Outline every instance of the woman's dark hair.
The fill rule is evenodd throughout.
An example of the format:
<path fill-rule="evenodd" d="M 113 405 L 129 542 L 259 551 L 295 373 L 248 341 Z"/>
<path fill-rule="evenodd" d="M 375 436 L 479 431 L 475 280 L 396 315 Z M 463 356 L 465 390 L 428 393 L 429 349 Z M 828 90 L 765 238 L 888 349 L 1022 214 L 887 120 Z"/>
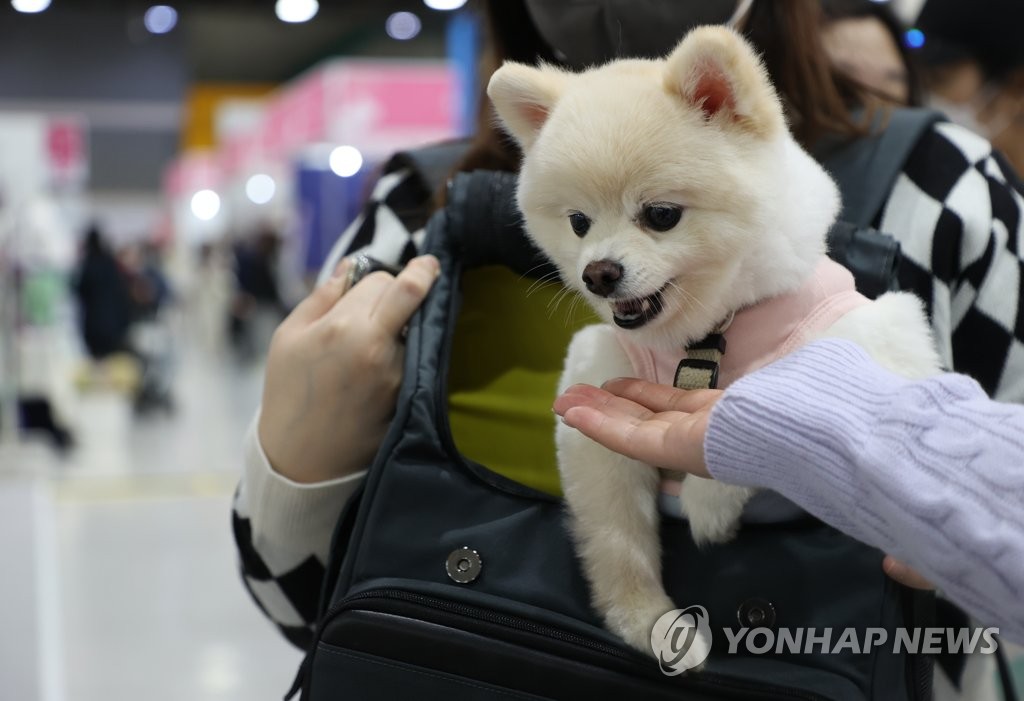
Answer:
<path fill-rule="evenodd" d="M 551 49 L 541 37 L 529 13 L 523 0 L 482 0 L 478 4 L 485 23 L 486 40 L 479 67 L 480 78 L 477 128 L 466 156 L 456 170 L 463 171 L 482 169 L 505 171 L 518 171 L 521 155 L 518 145 L 501 131 L 486 92 L 486 84 L 492 74 L 507 60 L 533 65 L 541 62 L 557 64 L 558 60 Z"/>
<path fill-rule="evenodd" d="M 1024 43 L 1020 38 L 1021 27 L 1024 22 L 1024 4 L 1018 0 L 976 0 L 967 4 L 961 0 L 926 0 L 917 19 L 917 26 L 928 39 L 920 52 L 922 61 L 929 68 L 947 66 L 964 61 L 977 61 L 987 80 L 1001 81 L 1010 73 L 1024 66 Z"/>
<path fill-rule="evenodd" d="M 862 102 L 865 96 L 859 84 L 834 67 L 824 48 L 821 30 L 823 21 L 820 3 L 815 0 L 755 0 L 747 19 L 744 33 L 761 55 L 770 77 L 783 101 L 790 127 L 799 143 L 809 148 L 821 137 L 828 134 L 850 137 L 863 135 L 866 129 L 851 116 L 851 108 Z"/>
<path fill-rule="evenodd" d="M 826 134 L 852 138 L 866 133 L 866 128 L 851 116 L 850 108 L 864 101 L 865 92 L 859 84 L 832 67 L 822 43 L 821 34 L 822 12 L 817 0 L 755 0 L 747 17 L 745 34 L 762 56 L 771 77 L 782 97 L 790 126 L 799 142 L 807 147 Z M 490 76 L 506 59 L 535 65 L 539 62 L 558 63 L 553 51 L 541 37 L 522 0 L 482 0 L 479 4 L 486 21 L 488 38 L 480 68 L 482 83 L 477 130 L 467 154 L 456 170 L 467 171 L 482 168 L 509 171 L 518 171 L 521 154 L 513 140 L 501 131 L 483 87 Z"/>
<path fill-rule="evenodd" d="M 920 64 L 915 54 L 909 51 L 904 40 L 904 35 L 906 28 L 889 5 L 869 0 L 820 0 L 825 20 L 831 22 L 847 19 L 871 18 L 880 22 L 889 34 L 896 45 L 906 73 L 907 97 L 907 106 L 920 106 L 923 102 L 922 78 Z M 861 84 L 858 88 L 867 93 L 874 93 L 871 89 Z"/>

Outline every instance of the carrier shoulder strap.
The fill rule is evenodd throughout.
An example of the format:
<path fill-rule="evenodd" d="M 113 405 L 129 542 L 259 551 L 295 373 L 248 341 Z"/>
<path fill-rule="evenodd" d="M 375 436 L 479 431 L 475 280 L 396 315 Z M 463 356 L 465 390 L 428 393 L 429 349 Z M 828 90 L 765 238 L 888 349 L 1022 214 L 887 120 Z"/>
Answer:
<path fill-rule="evenodd" d="M 398 152 L 388 159 L 383 172 L 388 173 L 405 168 L 413 169 L 427 189 L 434 192 L 443 184 L 469 149 L 471 142 L 467 139 L 458 139 Z"/>
<path fill-rule="evenodd" d="M 945 118 L 937 111 L 917 108 L 900 108 L 877 114 L 870 136 L 849 140 L 826 139 L 814 149 L 816 158 L 830 172 L 840 189 L 843 205 L 839 219 L 828 233 L 828 256 L 854 273 L 857 289 L 871 299 L 897 287 L 900 244 L 887 232 L 880 232 L 872 228 L 911 152 L 927 129 Z"/>
<path fill-rule="evenodd" d="M 876 115 L 871 135 L 840 144 L 825 144 L 816 150 L 819 161 L 831 174 L 837 183 L 842 194 L 843 206 L 840 219 L 858 227 L 870 227 L 889 196 L 896 179 L 921 136 L 934 124 L 945 119 L 942 114 L 934 110 L 919 108 L 899 108 Z"/>
<path fill-rule="evenodd" d="M 429 191 L 436 191 L 443 183 L 448 182 L 448 202 L 444 212 L 444 229 L 458 251 L 462 267 L 469 268 L 490 265 L 502 265 L 519 274 L 537 279 L 557 277 L 557 271 L 526 234 L 516 200 L 517 173 L 483 170 L 452 173 L 470 145 L 468 140 L 459 140 L 394 154 L 385 167 L 385 173 L 407 168 L 414 171 Z"/>

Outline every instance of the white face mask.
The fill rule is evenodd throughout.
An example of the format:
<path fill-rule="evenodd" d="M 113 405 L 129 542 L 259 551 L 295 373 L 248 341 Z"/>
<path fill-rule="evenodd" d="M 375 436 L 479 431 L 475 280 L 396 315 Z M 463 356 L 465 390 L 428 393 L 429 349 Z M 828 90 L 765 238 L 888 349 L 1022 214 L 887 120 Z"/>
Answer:
<path fill-rule="evenodd" d="M 1000 117 L 986 123 L 980 122 L 979 115 L 982 110 L 990 104 L 995 97 L 997 90 L 992 86 L 985 86 L 977 94 L 969 100 L 964 102 L 954 102 L 937 95 L 931 95 L 927 97 L 926 101 L 929 106 L 945 114 L 951 121 L 964 127 L 990 140 L 1002 133 L 1010 124 L 1011 119 Z"/>

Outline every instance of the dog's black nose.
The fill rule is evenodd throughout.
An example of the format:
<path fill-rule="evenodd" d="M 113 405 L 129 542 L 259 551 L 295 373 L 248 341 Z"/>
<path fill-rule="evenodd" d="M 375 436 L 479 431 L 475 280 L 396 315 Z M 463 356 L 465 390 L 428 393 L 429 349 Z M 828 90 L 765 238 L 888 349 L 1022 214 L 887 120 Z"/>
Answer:
<path fill-rule="evenodd" d="M 615 289 L 623 275 L 623 268 L 619 263 L 607 260 L 591 262 L 585 267 L 582 278 L 588 290 L 597 295 L 604 297 L 609 296 Z"/>

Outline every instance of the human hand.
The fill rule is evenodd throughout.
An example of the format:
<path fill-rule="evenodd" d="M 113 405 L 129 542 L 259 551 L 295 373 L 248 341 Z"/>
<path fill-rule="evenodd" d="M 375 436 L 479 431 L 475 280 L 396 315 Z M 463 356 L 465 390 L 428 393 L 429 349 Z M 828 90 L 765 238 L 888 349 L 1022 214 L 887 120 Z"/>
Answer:
<path fill-rule="evenodd" d="M 333 276 L 302 301 L 275 331 L 268 355 L 261 413 L 258 426 L 259 442 L 276 472 L 298 483 L 313 483 L 345 476 L 363 468 L 372 460 L 393 415 L 402 373 L 405 346 L 399 335 L 426 296 L 441 268 L 434 256 L 422 256 L 412 260 L 396 277 L 384 272 L 372 272 L 346 292 L 349 261 L 344 259 Z"/>
<path fill-rule="evenodd" d="M 926 590 L 935 589 L 935 586 L 914 569 L 890 555 L 886 555 L 882 564 L 883 570 L 889 577 L 903 585 L 912 588 Z"/>
<path fill-rule="evenodd" d="M 722 390 L 682 390 L 637 379 L 617 379 L 605 383 L 600 389 L 589 385 L 573 385 L 554 401 L 554 409 L 566 425 L 576 429 L 609 449 L 653 466 L 679 470 L 702 477 L 711 477 L 704 462 L 703 443 L 711 410 L 722 394 Z"/>

